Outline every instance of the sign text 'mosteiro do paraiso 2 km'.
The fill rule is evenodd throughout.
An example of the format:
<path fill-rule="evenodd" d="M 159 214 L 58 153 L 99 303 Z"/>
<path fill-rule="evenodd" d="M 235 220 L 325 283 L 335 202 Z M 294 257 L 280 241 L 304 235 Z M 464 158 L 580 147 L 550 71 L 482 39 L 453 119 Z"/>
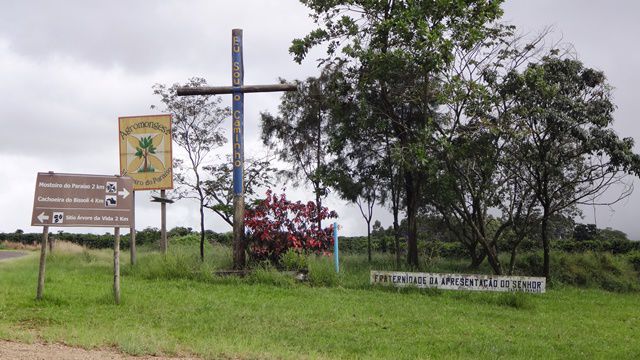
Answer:
<path fill-rule="evenodd" d="M 128 177 L 96 175 L 45 173 L 40 172 L 37 176 L 31 226 L 81 227 L 129 227 L 134 219 L 133 203 L 131 194 L 133 190 L 133 180 Z"/>

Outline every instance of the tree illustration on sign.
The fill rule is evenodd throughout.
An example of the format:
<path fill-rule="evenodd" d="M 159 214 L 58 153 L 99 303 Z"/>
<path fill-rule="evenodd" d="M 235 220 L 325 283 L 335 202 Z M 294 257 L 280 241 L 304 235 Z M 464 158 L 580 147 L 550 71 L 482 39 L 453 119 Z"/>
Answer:
<path fill-rule="evenodd" d="M 138 172 L 153 172 L 156 170 L 148 163 L 148 158 L 150 154 L 156 154 L 156 149 L 153 145 L 152 136 L 148 136 L 146 137 L 141 137 L 138 141 L 138 145 L 136 148 L 136 152 L 135 156 L 139 158 L 143 158 L 144 161 L 143 166 Z"/>

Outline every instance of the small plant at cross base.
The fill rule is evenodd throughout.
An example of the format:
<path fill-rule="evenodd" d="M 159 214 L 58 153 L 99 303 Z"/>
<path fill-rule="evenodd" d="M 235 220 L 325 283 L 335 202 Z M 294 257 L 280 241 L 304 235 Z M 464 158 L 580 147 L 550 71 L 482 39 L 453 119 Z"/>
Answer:
<path fill-rule="evenodd" d="M 325 207 L 318 208 L 315 203 L 310 201 L 305 204 L 299 201 L 295 202 L 286 199 L 286 194 L 277 195 L 268 189 L 265 199 L 258 201 L 254 207 L 246 211 L 245 224 L 247 231 L 246 236 L 250 258 L 256 262 L 267 260 L 279 267 L 282 255 L 291 250 L 301 253 L 326 254 L 333 244 L 333 225 L 321 229 L 318 225 L 322 220 L 330 218 L 337 218 L 335 211 L 330 211 Z"/>

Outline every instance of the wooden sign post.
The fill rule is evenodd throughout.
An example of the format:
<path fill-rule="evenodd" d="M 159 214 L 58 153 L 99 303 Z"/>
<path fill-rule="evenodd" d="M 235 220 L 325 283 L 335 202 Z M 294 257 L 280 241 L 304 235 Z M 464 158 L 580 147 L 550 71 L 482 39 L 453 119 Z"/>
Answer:
<path fill-rule="evenodd" d="M 120 243 L 120 227 L 116 227 L 114 230 L 114 282 L 113 286 L 114 290 L 114 295 L 115 303 L 118 304 L 120 303 Z"/>
<path fill-rule="evenodd" d="M 171 115 L 145 115 L 141 116 L 131 116 L 119 117 L 119 135 L 120 175 L 129 176 L 134 180 L 134 191 L 149 190 L 161 190 L 161 198 L 165 198 L 165 189 L 173 189 L 173 168 L 171 122 Z M 131 241 L 131 264 L 135 266 L 136 260 L 135 226 L 133 223 L 130 231 Z M 163 254 L 167 252 L 166 221 L 162 220 L 161 225 L 161 237 L 160 241 Z M 166 207 L 164 204 L 161 208 L 161 219 L 166 219 Z"/>
<path fill-rule="evenodd" d="M 130 261 L 131 265 L 135 265 L 137 262 L 136 238 L 135 220 L 136 219 L 134 219 L 130 228 Z M 134 208 L 135 208 L 135 191 L 136 190 L 132 191 L 132 200 Z"/>
<path fill-rule="evenodd" d="M 41 243 L 41 251 L 39 265 L 39 272 L 38 279 L 37 294 L 36 299 L 41 300 L 43 295 L 44 287 L 45 274 L 46 260 L 46 250 L 48 238 L 48 233 L 49 227 L 44 225 Z"/>
<path fill-rule="evenodd" d="M 119 265 L 120 227 L 130 227 L 134 220 L 133 200 L 131 194 L 133 190 L 133 181 L 130 177 L 75 174 L 58 174 L 51 172 L 47 173 L 38 173 L 34 198 L 31 226 L 43 226 L 38 282 L 36 299 L 40 300 L 43 296 L 45 280 L 46 251 L 50 226 L 69 227 L 113 227 L 115 236 L 114 245 L 114 295 L 116 304 L 120 303 L 120 289 L 119 282 L 120 276 Z"/>
<path fill-rule="evenodd" d="M 177 96 L 202 95 L 232 94 L 232 146 L 234 206 L 233 227 L 234 240 L 233 245 L 233 265 L 236 270 L 244 268 L 246 260 L 245 254 L 244 229 L 244 184 L 243 180 L 244 166 L 244 93 L 291 91 L 297 90 L 296 84 L 280 84 L 244 86 L 243 48 L 243 34 L 242 29 L 232 29 L 232 86 L 212 87 L 186 87 L 178 88 Z"/>

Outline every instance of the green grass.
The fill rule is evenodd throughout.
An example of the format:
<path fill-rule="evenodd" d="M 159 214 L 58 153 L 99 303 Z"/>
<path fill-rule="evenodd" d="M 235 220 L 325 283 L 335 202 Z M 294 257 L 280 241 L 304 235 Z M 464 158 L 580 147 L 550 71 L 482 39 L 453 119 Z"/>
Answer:
<path fill-rule="evenodd" d="M 332 272 L 332 258 L 309 258 L 310 282 L 304 285 L 267 267 L 260 269 L 244 279 L 215 277 L 212 271 L 229 266 L 229 249 L 208 246 L 205 264 L 198 262 L 197 247 L 192 244 L 172 244 L 168 257 L 143 249 L 139 255 L 139 264 L 132 268 L 127 263 L 127 253 L 123 251 L 122 304 L 114 305 L 112 293 L 112 251 L 86 251 L 74 254 L 56 254 L 48 258 L 44 301 L 34 301 L 38 270 L 37 255 L 0 263 L 0 340 L 60 342 L 86 348 L 114 347 L 129 354 L 192 354 L 206 358 L 329 358 L 398 359 L 555 358 L 559 359 L 610 358 L 629 359 L 640 358 L 640 292 L 619 293 L 557 285 L 542 295 L 379 288 L 368 286 L 368 269 L 393 267 L 393 261 L 378 255 L 371 266 L 360 256 L 344 256 L 340 276 Z M 429 271 L 450 271 L 463 264 L 435 261 Z"/>

